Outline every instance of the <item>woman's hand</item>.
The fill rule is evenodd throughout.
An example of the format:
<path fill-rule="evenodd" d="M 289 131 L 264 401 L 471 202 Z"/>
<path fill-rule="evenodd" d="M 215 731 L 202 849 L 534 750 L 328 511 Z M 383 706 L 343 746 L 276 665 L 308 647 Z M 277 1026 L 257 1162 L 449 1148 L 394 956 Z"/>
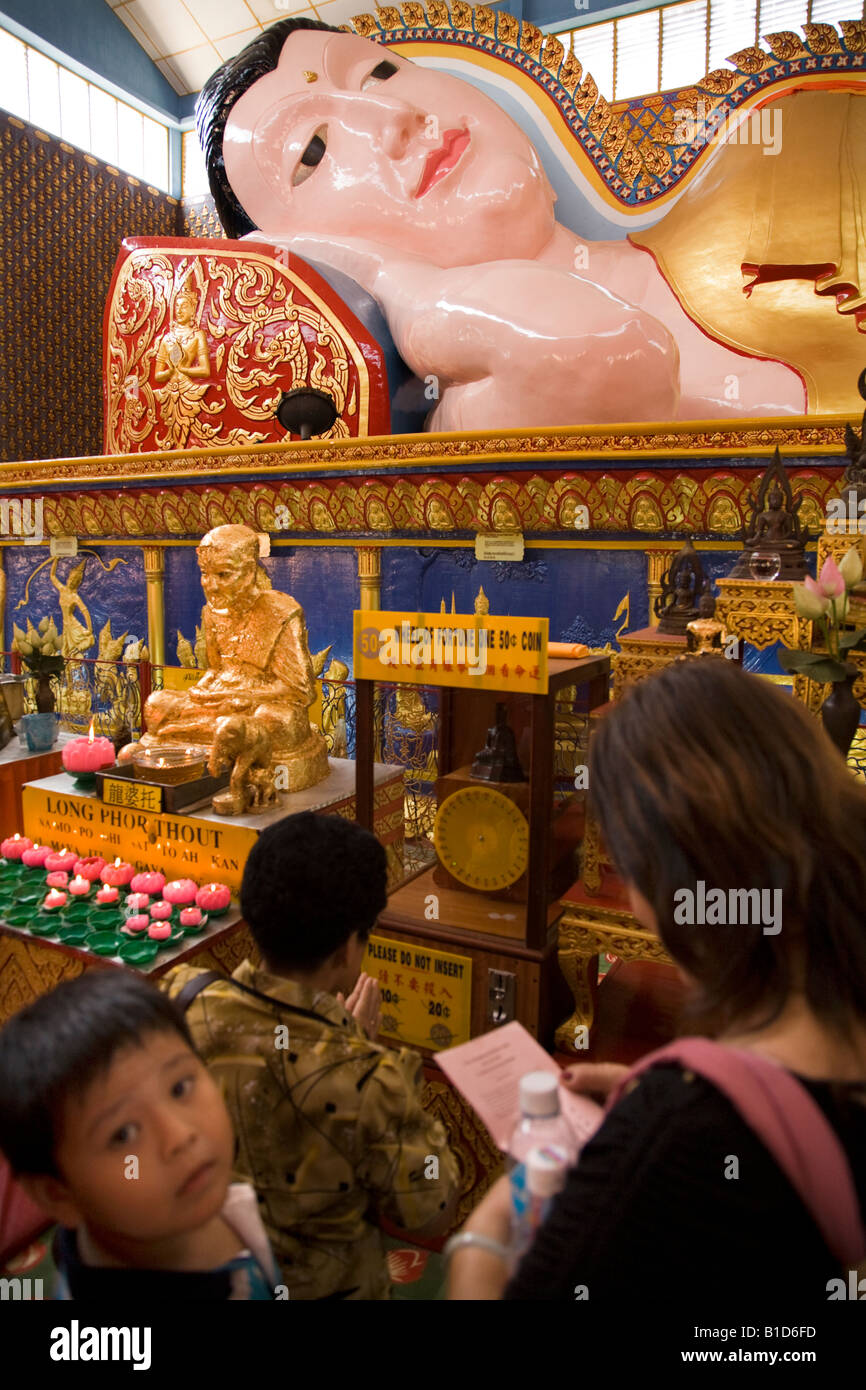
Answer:
<path fill-rule="evenodd" d="M 586 1094 L 606 1097 L 611 1094 L 628 1074 L 630 1070 L 628 1066 L 612 1063 L 579 1063 L 569 1067 L 561 1073 L 560 1082 L 566 1089 L 579 1094 Z"/>
<path fill-rule="evenodd" d="M 381 1025 L 381 996 L 378 980 L 362 972 L 353 990 L 346 1000 L 341 992 L 336 995 L 337 1000 L 364 1030 L 369 1038 L 376 1041 Z"/>

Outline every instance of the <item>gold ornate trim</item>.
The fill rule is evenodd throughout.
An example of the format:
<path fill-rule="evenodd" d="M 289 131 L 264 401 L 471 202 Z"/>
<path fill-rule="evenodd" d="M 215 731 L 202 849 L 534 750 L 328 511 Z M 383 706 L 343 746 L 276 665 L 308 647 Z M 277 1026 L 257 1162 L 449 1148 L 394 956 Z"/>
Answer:
<path fill-rule="evenodd" d="M 721 468 L 665 469 L 585 467 L 582 471 L 540 472 L 529 469 L 494 473 L 389 476 L 377 482 L 364 477 L 291 479 L 279 473 L 267 482 L 246 478 L 209 487 L 198 484 L 167 487 L 96 487 L 57 491 L 41 487 L 46 534 L 112 538 L 196 537 L 220 523 L 236 523 L 289 540 L 304 535 L 376 545 L 392 544 L 391 536 L 425 535 L 433 544 L 456 544 L 455 532 L 469 534 L 493 529 L 500 523 L 525 534 L 528 545 L 542 543 L 532 537 L 568 536 L 563 545 L 611 549 L 623 543 L 599 538 L 603 535 L 645 536 L 647 548 L 672 542 L 652 542 L 653 534 L 688 534 L 730 538 L 705 542 L 711 548 L 738 548 L 736 537 L 747 515 L 749 488 L 754 486 L 756 468 L 733 469 L 728 465 Z M 823 467 L 808 459 L 791 468 L 791 480 L 803 500 L 801 516 L 818 531 L 822 525 L 828 499 L 838 491 L 842 461 Z"/>
<path fill-rule="evenodd" d="M 415 466 L 443 469 L 511 460 L 566 462 L 643 458 L 670 459 L 729 455 L 765 457 L 777 446 L 786 454 L 828 454 L 844 456 L 846 415 L 800 416 L 774 420 L 749 419 L 721 427 L 717 421 L 680 422 L 640 425 L 570 427 L 465 433 L 413 434 L 341 440 L 296 442 L 283 445 L 259 445 L 140 454 L 0 463 L 0 483 L 4 488 L 92 481 L 125 481 L 147 478 L 216 478 L 227 475 L 247 476 L 272 471 L 282 476 L 320 471 L 375 467 L 393 471 Z"/>

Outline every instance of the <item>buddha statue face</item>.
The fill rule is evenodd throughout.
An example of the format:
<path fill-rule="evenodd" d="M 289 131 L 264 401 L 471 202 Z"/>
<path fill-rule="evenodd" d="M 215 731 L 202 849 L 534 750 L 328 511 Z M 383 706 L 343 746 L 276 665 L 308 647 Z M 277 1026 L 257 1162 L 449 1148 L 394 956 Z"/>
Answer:
<path fill-rule="evenodd" d="M 197 552 L 201 575 L 201 582 L 209 608 L 217 614 L 229 613 L 254 601 L 256 594 L 256 573 L 258 562 L 258 538 L 248 527 L 230 525 L 216 528 L 205 537 Z"/>
<path fill-rule="evenodd" d="M 175 300 L 175 318 L 178 324 L 182 326 L 187 326 L 193 323 L 195 317 L 196 303 L 194 296 L 187 294 L 182 294 Z"/>
<path fill-rule="evenodd" d="M 466 82 L 412 63 L 392 50 L 352 34 L 296 30 L 284 42 L 277 68 L 256 81 L 231 108 L 222 146 L 229 183 L 247 214 L 265 236 L 349 235 L 414 253 L 444 267 L 510 258 L 533 258 L 553 233 L 555 197 L 529 139 L 506 113 Z"/>

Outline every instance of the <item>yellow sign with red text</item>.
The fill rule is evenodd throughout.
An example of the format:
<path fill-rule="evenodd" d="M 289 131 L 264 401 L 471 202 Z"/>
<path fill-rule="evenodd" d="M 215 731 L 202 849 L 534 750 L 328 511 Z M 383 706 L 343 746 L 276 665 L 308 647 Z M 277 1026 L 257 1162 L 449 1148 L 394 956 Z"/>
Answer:
<path fill-rule="evenodd" d="M 548 689 L 547 655 L 549 623 L 547 618 L 391 612 L 356 610 L 354 614 L 354 678 L 536 694 L 546 694 Z"/>

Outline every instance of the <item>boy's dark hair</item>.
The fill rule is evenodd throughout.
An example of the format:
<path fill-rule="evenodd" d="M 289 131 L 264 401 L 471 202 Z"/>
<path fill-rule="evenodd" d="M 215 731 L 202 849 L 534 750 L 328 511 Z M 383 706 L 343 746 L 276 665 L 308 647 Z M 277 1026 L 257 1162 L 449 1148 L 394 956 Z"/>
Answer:
<path fill-rule="evenodd" d="M 278 969 L 314 969 L 357 932 L 368 936 L 387 901 L 386 885 L 387 871 L 385 851 L 374 835 L 357 824 L 336 816 L 304 812 L 287 817 L 262 832 L 247 858 L 241 889 L 241 911 L 266 962 Z"/>
<path fill-rule="evenodd" d="M 74 980 L 65 981 L 11 1018 L 0 1031 L 0 1148 L 17 1174 L 60 1176 L 55 1157 L 61 1109 L 66 1097 L 81 1095 L 98 1075 L 106 1073 L 119 1049 L 140 1045 L 145 1034 L 175 1031 L 193 1051 L 194 1046 L 186 1024 L 173 1002 L 145 979 L 126 970 L 92 968 Z"/>
<path fill-rule="evenodd" d="M 276 69 L 284 44 L 292 33 L 298 30 L 319 30 L 338 33 L 342 31 L 334 26 L 302 16 L 276 22 L 254 39 L 234 57 L 215 71 L 202 88 L 196 103 L 196 123 L 200 144 L 204 153 L 209 183 L 221 224 L 228 237 L 239 238 L 256 229 L 228 182 L 223 153 L 224 132 L 232 107 L 257 80 Z"/>

